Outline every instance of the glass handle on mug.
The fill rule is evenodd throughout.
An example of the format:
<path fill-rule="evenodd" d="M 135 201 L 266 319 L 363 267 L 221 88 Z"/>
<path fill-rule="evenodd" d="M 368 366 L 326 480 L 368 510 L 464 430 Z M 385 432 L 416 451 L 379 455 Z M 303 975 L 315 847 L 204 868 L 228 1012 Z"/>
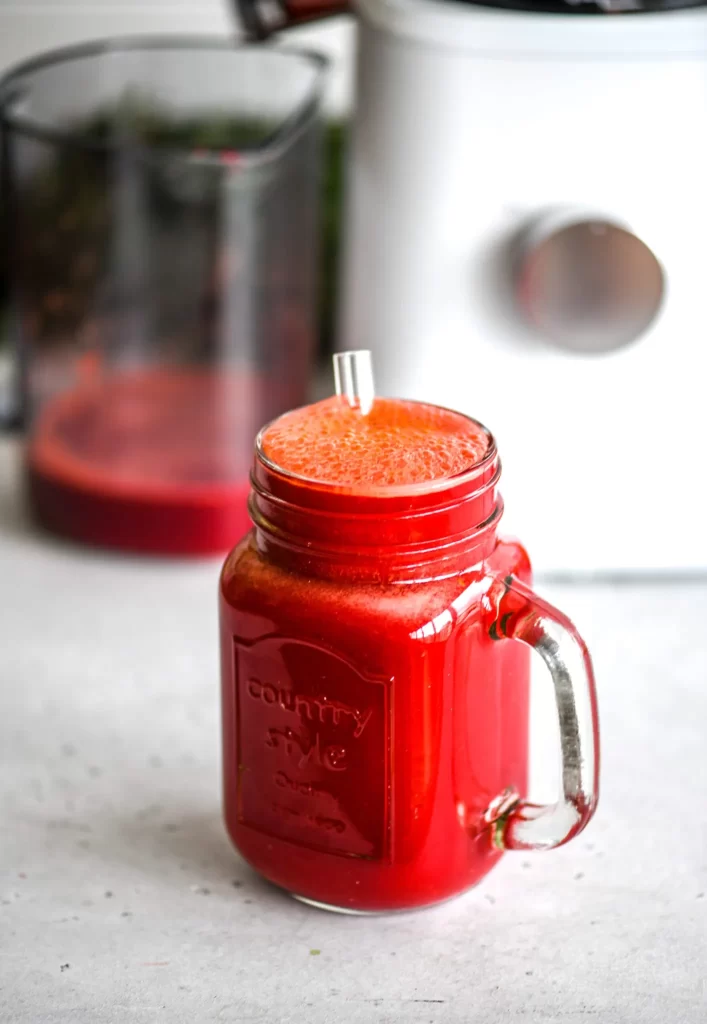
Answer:
<path fill-rule="evenodd" d="M 497 797 L 486 812 L 485 823 L 490 828 L 493 844 L 499 849 L 518 850 L 551 849 L 566 843 L 580 833 L 594 814 L 598 799 L 599 761 L 598 711 L 592 663 L 586 646 L 569 619 L 516 578 L 509 576 L 495 583 L 489 594 L 494 617 L 488 633 L 496 641 L 515 640 L 526 644 L 539 654 L 548 668 L 553 681 L 560 731 L 562 776 L 561 791 L 557 803 L 549 805 L 535 805 L 521 799 L 515 790 L 509 789 Z"/>

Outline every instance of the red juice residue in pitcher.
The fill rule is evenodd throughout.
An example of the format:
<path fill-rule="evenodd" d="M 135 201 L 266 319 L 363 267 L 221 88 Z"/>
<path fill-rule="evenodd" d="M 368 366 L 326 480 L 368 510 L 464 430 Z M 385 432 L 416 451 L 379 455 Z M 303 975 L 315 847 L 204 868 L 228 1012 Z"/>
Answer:
<path fill-rule="evenodd" d="M 45 402 L 34 423 L 28 449 L 29 496 L 38 520 L 49 529 L 83 542 L 157 554 L 207 554 L 227 550 L 248 529 L 247 504 L 252 439 L 262 418 L 263 404 L 256 375 L 194 370 L 150 369 L 116 373 L 79 381 L 75 388 Z"/>
<path fill-rule="evenodd" d="M 418 403 L 378 398 L 366 416 L 338 397 L 281 417 L 262 432 L 255 464 L 251 508 L 256 528 L 229 556 L 222 572 L 220 606 L 222 654 L 224 805 L 227 828 L 237 848 L 262 875 L 301 898 L 361 912 L 421 907 L 460 893 L 484 876 L 498 857 L 482 827 L 484 810 L 508 785 L 525 794 L 528 745 L 528 651 L 517 643 L 495 643 L 488 634 L 487 579 L 512 574 L 529 582 L 530 566 L 522 546 L 495 538 L 501 504 L 495 489 L 500 468 L 493 440 L 483 427 L 460 414 Z"/>

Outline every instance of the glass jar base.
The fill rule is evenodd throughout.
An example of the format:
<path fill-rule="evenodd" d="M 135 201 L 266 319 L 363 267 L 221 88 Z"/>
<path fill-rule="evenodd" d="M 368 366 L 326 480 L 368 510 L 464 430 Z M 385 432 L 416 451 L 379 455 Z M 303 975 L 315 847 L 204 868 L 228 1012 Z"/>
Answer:
<path fill-rule="evenodd" d="M 459 899 L 476 888 L 478 882 L 467 889 L 443 899 L 413 907 L 407 907 L 384 910 L 361 910 L 334 905 L 312 899 L 290 891 L 289 895 L 299 902 L 316 909 L 346 916 L 353 916 L 376 917 L 407 914 L 433 909 Z"/>

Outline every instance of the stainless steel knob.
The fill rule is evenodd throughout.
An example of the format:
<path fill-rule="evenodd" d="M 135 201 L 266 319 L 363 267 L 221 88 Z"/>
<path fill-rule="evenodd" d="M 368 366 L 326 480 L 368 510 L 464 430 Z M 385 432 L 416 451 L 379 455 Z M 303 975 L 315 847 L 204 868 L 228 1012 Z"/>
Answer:
<path fill-rule="evenodd" d="M 620 222 L 578 210 L 562 210 L 539 218 L 522 232 L 515 247 L 515 295 L 522 317 L 547 340 L 562 348 L 581 353 L 605 353 L 625 347 L 639 338 L 656 318 L 663 302 L 666 284 L 664 271 L 658 259 L 646 243 Z"/>

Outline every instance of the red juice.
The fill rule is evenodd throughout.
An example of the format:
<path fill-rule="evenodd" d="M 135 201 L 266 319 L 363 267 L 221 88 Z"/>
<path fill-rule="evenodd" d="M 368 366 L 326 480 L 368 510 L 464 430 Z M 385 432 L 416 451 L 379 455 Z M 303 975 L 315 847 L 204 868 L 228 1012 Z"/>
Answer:
<path fill-rule="evenodd" d="M 247 504 L 251 443 L 264 409 L 272 407 L 273 394 L 263 395 L 263 383 L 255 375 L 157 369 L 115 373 L 102 380 L 92 376 L 66 393 L 45 403 L 35 421 L 28 450 L 29 499 L 38 521 L 51 530 L 80 541 L 145 553 L 194 555 L 224 552 L 248 529 Z"/>
<path fill-rule="evenodd" d="M 428 405 L 378 399 L 367 417 L 336 398 L 282 417 L 260 435 L 256 455 L 250 511 L 256 527 L 226 559 L 220 594 L 225 821 L 235 846 L 259 873 L 298 897 L 330 907 L 358 912 L 407 909 L 436 903 L 474 886 L 501 855 L 492 842 L 487 811 L 507 789 L 522 797 L 527 792 L 529 649 L 520 643 L 498 643 L 504 578 L 530 582 L 529 559 L 519 543 L 497 539 L 496 530 L 503 506 L 496 490 L 500 466 L 495 444 L 485 428 L 463 416 Z"/>

